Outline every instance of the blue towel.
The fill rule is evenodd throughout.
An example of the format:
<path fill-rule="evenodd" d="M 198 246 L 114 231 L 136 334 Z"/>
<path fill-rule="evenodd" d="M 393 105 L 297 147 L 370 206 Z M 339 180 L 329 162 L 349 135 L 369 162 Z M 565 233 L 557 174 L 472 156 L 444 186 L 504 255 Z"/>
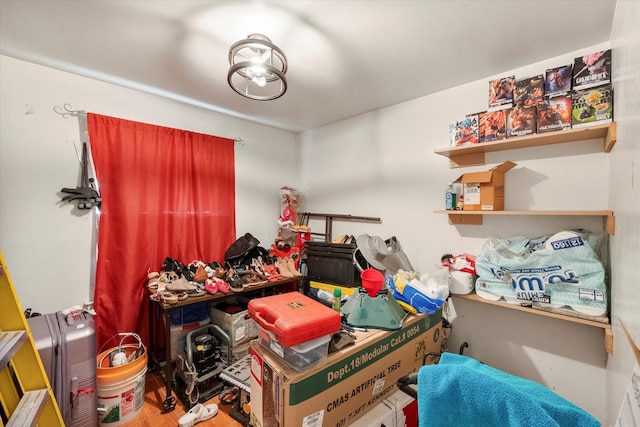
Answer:
<path fill-rule="evenodd" d="M 420 427 L 481 426 L 569 426 L 573 427 L 586 426 L 600 426 L 599 422 L 585 411 L 538 383 L 512 375 L 483 364 L 472 358 L 451 353 L 443 353 L 438 364 L 422 366 L 418 374 L 418 406 Z"/>

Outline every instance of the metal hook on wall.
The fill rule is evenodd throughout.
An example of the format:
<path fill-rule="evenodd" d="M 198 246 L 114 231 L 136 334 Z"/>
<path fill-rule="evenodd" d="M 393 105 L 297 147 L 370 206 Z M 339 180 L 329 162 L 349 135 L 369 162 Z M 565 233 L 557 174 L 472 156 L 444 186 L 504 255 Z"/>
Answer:
<path fill-rule="evenodd" d="M 75 117 L 85 113 L 83 110 L 73 110 L 71 105 L 67 103 L 65 103 L 62 107 L 58 106 L 54 106 L 53 108 L 54 112 L 60 115 L 64 118 L 68 118 L 72 116 Z"/>

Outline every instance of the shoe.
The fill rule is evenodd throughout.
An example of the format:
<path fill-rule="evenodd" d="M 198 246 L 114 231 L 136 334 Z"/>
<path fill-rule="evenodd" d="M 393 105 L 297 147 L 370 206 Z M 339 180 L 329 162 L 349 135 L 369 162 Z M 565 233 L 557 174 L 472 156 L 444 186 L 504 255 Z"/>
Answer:
<path fill-rule="evenodd" d="M 267 263 L 263 264 L 263 269 L 264 273 L 268 280 L 268 281 L 273 282 L 283 279 L 283 276 L 279 273 L 278 268 L 275 264 L 265 264 Z"/>
<path fill-rule="evenodd" d="M 229 269 L 226 276 L 225 281 L 225 282 L 229 284 L 230 288 L 234 291 L 242 291 L 244 287 L 244 280 L 236 273 L 234 269 Z"/>
<path fill-rule="evenodd" d="M 184 266 L 182 263 L 169 257 L 166 257 L 163 263 L 163 270 L 169 272 L 174 272 L 178 274 L 182 274 L 182 269 L 183 271 Z"/>
<path fill-rule="evenodd" d="M 214 277 L 213 279 L 216 283 L 218 291 L 222 292 L 223 293 L 227 293 L 229 290 L 230 286 L 227 282 L 220 278 Z"/>
<path fill-rule="evenodd" d="M 215 404 L 209 404 L 205 405 L 198 403 L 193 407 L 184 415 L 179 418 L 179 427 L 191 427 L 198 423 L 209 419 L 217 415 L 218 411 L 218 406 Z"/>
<path fill-rule="evenodd" d="M 148 290 L 150 294 L 155 294 L 160 288 L 160 282 L 157 278 L 153 278 L 148 280 L 147 285 Z M 162 283 L 162 289 L 164 289 L 164 283 Z"/>
<path fill-rule="evenodd" d="M 210 279 L 206 279 L 205 284 L 205 288 L 207 292 L 213 295 L 217 293 L 218 292 L 218 288 L 217 284 L 214 280 Z"/>
<path fill-rule="evenodd" d="M 163 271 L 160 275 L 158 279 L 159 281 L 165 284 L 164 288 L 167 283 L 180 279 L 179 278 L 178 274 L 172 271 Z"/>
<path fill-rule="evenodd" d="M 180 292 L 194 290 L 196 287 L 188 282 L 186 278 L 182 274 L 179 278 L 166 283 L 165 288 L 170 291 Z"/>
<path fill-rule="evenodd" d="M 201 283 L 205 281 L 208 277 L 208 275 L 205 269 L 201 264 L 197 268 L 196 272 L 194 274 L 193 280 Z"/>
<path fill-rule="evenodd" d="M 213 277 L 214 277 L 222 279 L 224 278 L 227 272 L 226 271 L 223 267 L 216 267 L 213 271 Z"/>
<path fill-rule="evenodd" d="M 287 267 L 294 277 L 301 277 L 302 275 L 298 270 L 295 265 L 295 261 L 291 258 L 289 257 L 284 259 Z"/>
<path fill-rule="evenodd" d="M 204 287 L 204 285 L 198 284 L 195 288 L 194 290 L 186 291 L 187 295 L 190 297 L 198 297 L 203 296 L 207 294 L 207 292 Z M 195 284 L 195 282 L 191 282 L 191 284 Z"/>
<path fill-rule="evenodd" d="M 151 300 L 170 305 L 176 304 L 179 300 L 178 296 L 174 293 L 170 291 L 162 290 L 158 289 L 156 293 L 149 296 Z"/>
<path fill-rule="evenodd" d="M 276 265 L 281 275 L 285 278 L 293 278 L 294 274 L 290 271 L 285 260 L 285 258 L 278 257 L 276 263 Z"/>
<path fill-rule="evenodd" d="M 248 274 L 244 275 L 243 278 L 245 282 L 244 286 L 247 287 L 263 284 L 268 282 L 269 281 L 261 277 L 253 270 Z"/>

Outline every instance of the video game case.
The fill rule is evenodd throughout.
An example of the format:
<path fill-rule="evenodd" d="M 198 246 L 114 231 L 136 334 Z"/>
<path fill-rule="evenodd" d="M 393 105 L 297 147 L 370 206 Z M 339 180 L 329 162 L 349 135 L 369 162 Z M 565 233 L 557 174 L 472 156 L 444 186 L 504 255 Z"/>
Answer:
<path fill-rule="evenodd" d="M 479 134 L 478 115 L 474 114 L 466 117 L 456 122 L 455 127 L 455 146 L 458 147 L 479 144 Z"/>
<path fill-rule="evenodd" d="M 480 143 L 505 139 L 507 136 L 507 116 L 509 110 L 505 109 L 506 110 L 499 110 L 483 112 L 479 114 L 479 133 Z"/>
<path fill-rule="evenodd" d="M 571 91 L 573 66 L 570 64 L 548 69 L 545 71 L 545 96 L 551 96 L 558 93 L 566 93 Z"/>
<path fill-rule="evenodd" d="M 613 121 L 613 89 L 611 85 L 605 85 L 573 93 L 572 122 L 572 128 L 579 128 L 595 124 L 605 123 Z"/>
<path fill-rule="evenodd" d="M 456 124 L 454 123 L 450 124 L 449 125 L 449 135 L 450 145 L 451 147 L 455 147 L 456 146 L 455 133 L 455 128 Z"/>
<path fill-rule="evenodd" d="M 572 128 L 572 98 L 570 94 L 566 94 L 563 96 L 558 95 L 549 97 L 545 97 L 545 100 L 538 103 L 537 116 L 537 133 L 543 133 L 568 129 Z"/>
<path fill-rule="evenodd" d="M 537 76 L 516 80 L 514 88 L 514 107 L 525 106 L 536 106 L 538 102 L 543 101 L 545 81 L 544 75 L 537 75 Z"/>
<path fill-rule="evenodd" d="M 606 50 L 575 58 L 573 67 L 572 88 L 575 91 L 583 90 L 589 88 L 604 85 L 611 83 L 611 50 Z"/>
<path fill-rule="evenodd" d="M 511 108 L 513 105 L 513 95 L 515 83 L 515 76 L 509 76 L 493 80 L 489 82 L 488 110 L 491 111 Z"/>
<path fill-rule="evenodd" d="M 536 116 L 537 110 L 537 106 L 521 106 L 512 108 L 509 113 L 507 119 L 507 138 L 517 137 L 535 134 L 537 130 L 537 121 Z"/>

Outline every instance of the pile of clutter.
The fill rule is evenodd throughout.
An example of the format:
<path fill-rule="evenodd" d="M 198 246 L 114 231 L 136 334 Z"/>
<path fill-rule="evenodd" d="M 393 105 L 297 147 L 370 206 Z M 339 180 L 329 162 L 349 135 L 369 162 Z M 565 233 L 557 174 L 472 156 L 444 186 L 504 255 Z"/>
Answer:
<path fill-rule="evenodd" d="M 174 304 L 192 297 L 198 297 L 209 294 L 226 293 L 230 290 L 238 292 L 252 286 L 303 276 L 298 270 L 299 249 L 279 239 L 274 242 L 268 250 L 260 246 L 260 242 L 250 233 L 245 233 L 226 250 L 224 264 L 216 261 L 209 262 L 194 260 L 187 264 L 167 256 L 159 270 L 147 271 L 146 285 L 150 299 L 167 304 Z"/>
<path fill-rule="evenodd" d="M 371 236 L 367 234 L 363 234 L 356 239 L 358 249 L 370 265 L 372 267 L 381 272 L 385 280 L 385 288 L 390 290 L 393 298 L 411 307 L 412 311 L 427 314 L 435 314 L 442 306 L 448 297 L 450 290 L 449 285 L 450 281 L 449 266 L 444 265 L 431 272 L 421 274 L 415 271 L 412 265 L 395 236 L 385 240 L 378 236 Z"/>

